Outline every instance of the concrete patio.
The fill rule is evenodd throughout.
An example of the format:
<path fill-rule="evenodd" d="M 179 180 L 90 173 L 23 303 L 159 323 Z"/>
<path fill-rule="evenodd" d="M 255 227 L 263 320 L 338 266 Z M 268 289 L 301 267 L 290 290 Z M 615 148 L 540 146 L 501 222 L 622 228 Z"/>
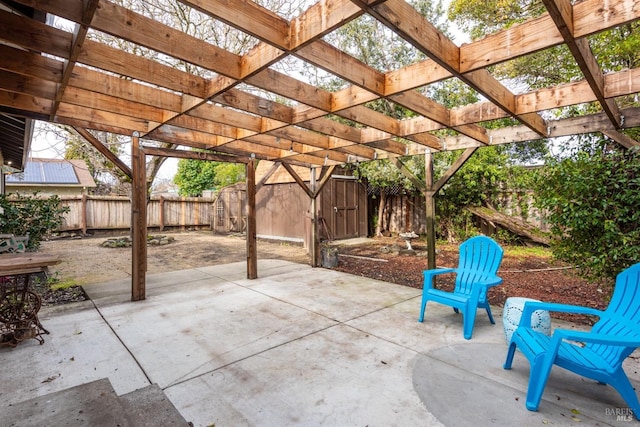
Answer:
<path fill-rule="evenodd" d="M 3 425 L 100 425 L 98 414 L 92 419 L 89 408 L 105 418 L 121 410 L 119 406 L 101 407 L 82 408 L 79 402 L 89 393 L 75 391 L 74 402 L 61 402 L 60 391 L 106 378 L 119 397 L 156 384 L 182 417 L 195 426 L 458 426 L 623 425 L 628 419 L 627 407 L 616 391 L 554 368 L 538 413 L 526 411 L 524 403 L 529 371 L 527 360 L 516 354 L 513 371 L 502 370 L 506 349 L 498 307 L 493 310 L 498 324 L 492 326 L 484 314 L 479 312 L 472 341 L 463 340 L 460 317 L 448 308 L 429 303 L 424 323 L 417 322 L 421 290 L 284 261 L 262 260 L 258 263 L 259 279 L 247 281 L 245 263 L 222 265 L 148 276 L 146 301 L 130 302 L 130 280 L 85 286 L 91 301 L 41 310 L 39 319 L 50 332 L 42 346 L 32 339 L 15 348 L 1 347 L 0 411 Z M 156 410 L 157 419 L 119 421 L 119 425 L 179 425 L 179 420 L 166 418 Z M 42 413 L 47 404 L 52 412 L 68 406 L 81 415 L 72 419 L 61 413 L 48 418 Z M 640 385 L 637 359 L 629 358 L 627 370 L 635 386 Z M 106 380 L 97 383 L 97 396 L 104 396 Z M 136 400 L 125 404 L 135 408 Z"/>

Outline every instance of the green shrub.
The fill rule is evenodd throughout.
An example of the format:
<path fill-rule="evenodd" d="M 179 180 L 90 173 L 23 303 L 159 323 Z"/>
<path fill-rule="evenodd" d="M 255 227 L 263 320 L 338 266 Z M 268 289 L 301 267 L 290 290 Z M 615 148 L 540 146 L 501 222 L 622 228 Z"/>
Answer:
<path fill-rule="evenodd" d="M 0 234 L 13 234 L 17 236 L 29 235 L 27 250 L 34 251 L 38 249 L 42 240 L 48 235 L 61 226 L 64 214 L 68 212 L 69 208 L 61 205 L 61 199 L 57 196 L 51 196 L 47 198 L 40 197 L 35 193 L 31 196 L 16 194 L 0 194 L 0 207 L 4 211 L 0 215 Z"/>
<path fill-rule="evenodd" d="M 541 172 L 537 187 L 536 197 L 538 205 L 549 213 L 548 220 L 555 238 L 552 244 L 553 253 L 558 258 L 577 267 L 580 274 L 589 279 L 608 279 L 613 282 L 618 273 L 640 260 L 640 150 L 634 148 L 628 150 L 607 146 L 604 139 L 601 145 L 590 151 L 578 151 L 569 157 L 550 162 Z"/>

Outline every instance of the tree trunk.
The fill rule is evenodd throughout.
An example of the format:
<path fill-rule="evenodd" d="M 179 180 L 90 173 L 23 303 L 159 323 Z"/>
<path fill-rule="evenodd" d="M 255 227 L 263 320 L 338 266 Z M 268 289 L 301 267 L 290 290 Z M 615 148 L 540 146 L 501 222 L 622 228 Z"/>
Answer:
<path fill-rule="evenodd" d="M 548 245 L 550 244 L 550 238 L 548 234 L 543 232 L 534 226 L 521 220 L 518 218 L 508 216 L 490 207 L 468 207 L 467 209 L 475 215 L 494 225 L 498 225 L 505 228 L 515 234 L 539 244 Z"/>
<path fill-rule="evenodd" d="M 375 235 L 380 238 L 382 235 L 385 212 L 386 201 L 387 197 L 385 192 L 381 190 L 378 208 L 378 217 L 376 225 Z"/>

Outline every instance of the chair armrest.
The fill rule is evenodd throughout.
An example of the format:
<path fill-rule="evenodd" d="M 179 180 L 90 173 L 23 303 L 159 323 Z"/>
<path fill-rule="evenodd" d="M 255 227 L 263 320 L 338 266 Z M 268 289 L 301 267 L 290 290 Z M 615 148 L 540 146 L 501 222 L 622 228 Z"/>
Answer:
<path fill-rule="evenodd" d="M 561 344 L 567 340 L 584 343 L 589 343 L 620 347 L 635 348 L 640 347 L 640 340 L 636 339 L 627 339 L 609 335 L 592 333 L 588 331 L 577 331 L 562 329 L 556 329 L 553 334 L 549 343 L 546 354 L 544 356 L 545 363 L 550 366 L 555 360 L 559 351 Z"/>
<path fill-rule="evenodd" d="M 503 282 L 503 278 L 496 276 L 493 277 L 485 279 L 487 280 L 476 282 L 480 285 L 488 288 L 489 287 L 497 286 Z"/>
<path fill-rule="evenodd" d="M 433 280 L 434 276 L 447 273 L 453 273 L 457 270 L 453 268 L 438 268 L 436 269 L 426 270 L 423 272 L 424 278 L 423 289 L 429 289 L 433 288 Z"/>
<path fill-rule="evenodd" d="M 624 338 L 624 337 L 593 333 L 588 331 L 580 331 L 561 329 L 556 329 L 554 332 L 554 339 L 557 334 L 560 340 L 569 340 L 586 343 L 601 344 L 626 347 L 640 347 L 640 338 Z"/>
<path fill-rule="evenodd" d="M 559 312 L 588 315 L 601 316 L 602 311 L 593 308 L 581 306 L 546 302 L 527 301 L 525 303 L 519 325 L 525 327 L 530 327 L 531 316 L 535 310 L 543 310 L 553 312 Z"/>
<path fill-rule="evenodd" d="M 471 293 L 473 297 L 476 301 L 485 300 L 487 299 L 487 295 L 489 288 L 496 286 L 502 283 L 503 279 L 497 276 L 488 278 L 483 281 L 474 282 Z"/>

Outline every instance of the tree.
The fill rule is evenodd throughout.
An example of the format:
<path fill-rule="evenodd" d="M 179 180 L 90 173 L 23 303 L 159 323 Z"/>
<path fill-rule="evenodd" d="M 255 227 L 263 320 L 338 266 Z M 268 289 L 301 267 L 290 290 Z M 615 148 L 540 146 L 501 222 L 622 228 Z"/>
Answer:
<path fill-rule="evenodd" d="M 204 190 L 218 188 L 244 181 L 245 179 L 245 165 L 221 162 L 217 162 L 188 159 L 183 159 L 178 162 L 178 169 L 173 181 L 179 188 L 180 195 L 187 196 L 201 196 Z"/>
<path fill-rule="evenodd" d="M 449 18 L 457 24 L 459 28 L 469 34 L 472 39 L 475 40 L 509 27 L 515 24 L 526 21 L 527 19 L 541 15 L 546 10 L 540 0 L 452 0 L 449 5 L 448 14 Z"/>
<path fill-rule="evenodd" d="M 201 196 L 203 191 L 207 189 L 213 189 L 214 185 L 215 169 L 215 162 L 186 159 L 181 159 L 178 163 L 178 168 L 173 182 L 179 187 L 179 194 L 183 196 L 188 196 L 192 197 Z"/>
<path fill-rule="evenodd" d="M 246 177 L 246 168 L 244 164 L 236 163 L 219 163 L 214 166 L 215 173 L 214 180 L 214 185 L 217 187 L 222 187 L 245 181 Z"/>
<path fill-rule="evenodd" d="M 588 278 L 614 280 L 617 274 L 640 259 L 640 149 L 625 150 L 616 145 L 607 145 L 607 140 L 599 140 L 597 144 L 583 146 L 566 158 L 550 160 L 542 170 L 536 184 L 536 199 L 538 206 L 547 211 L 552 233 L 555 237 L 552 247 L 555 256 L 576 266 L 580 274 Z"/>

